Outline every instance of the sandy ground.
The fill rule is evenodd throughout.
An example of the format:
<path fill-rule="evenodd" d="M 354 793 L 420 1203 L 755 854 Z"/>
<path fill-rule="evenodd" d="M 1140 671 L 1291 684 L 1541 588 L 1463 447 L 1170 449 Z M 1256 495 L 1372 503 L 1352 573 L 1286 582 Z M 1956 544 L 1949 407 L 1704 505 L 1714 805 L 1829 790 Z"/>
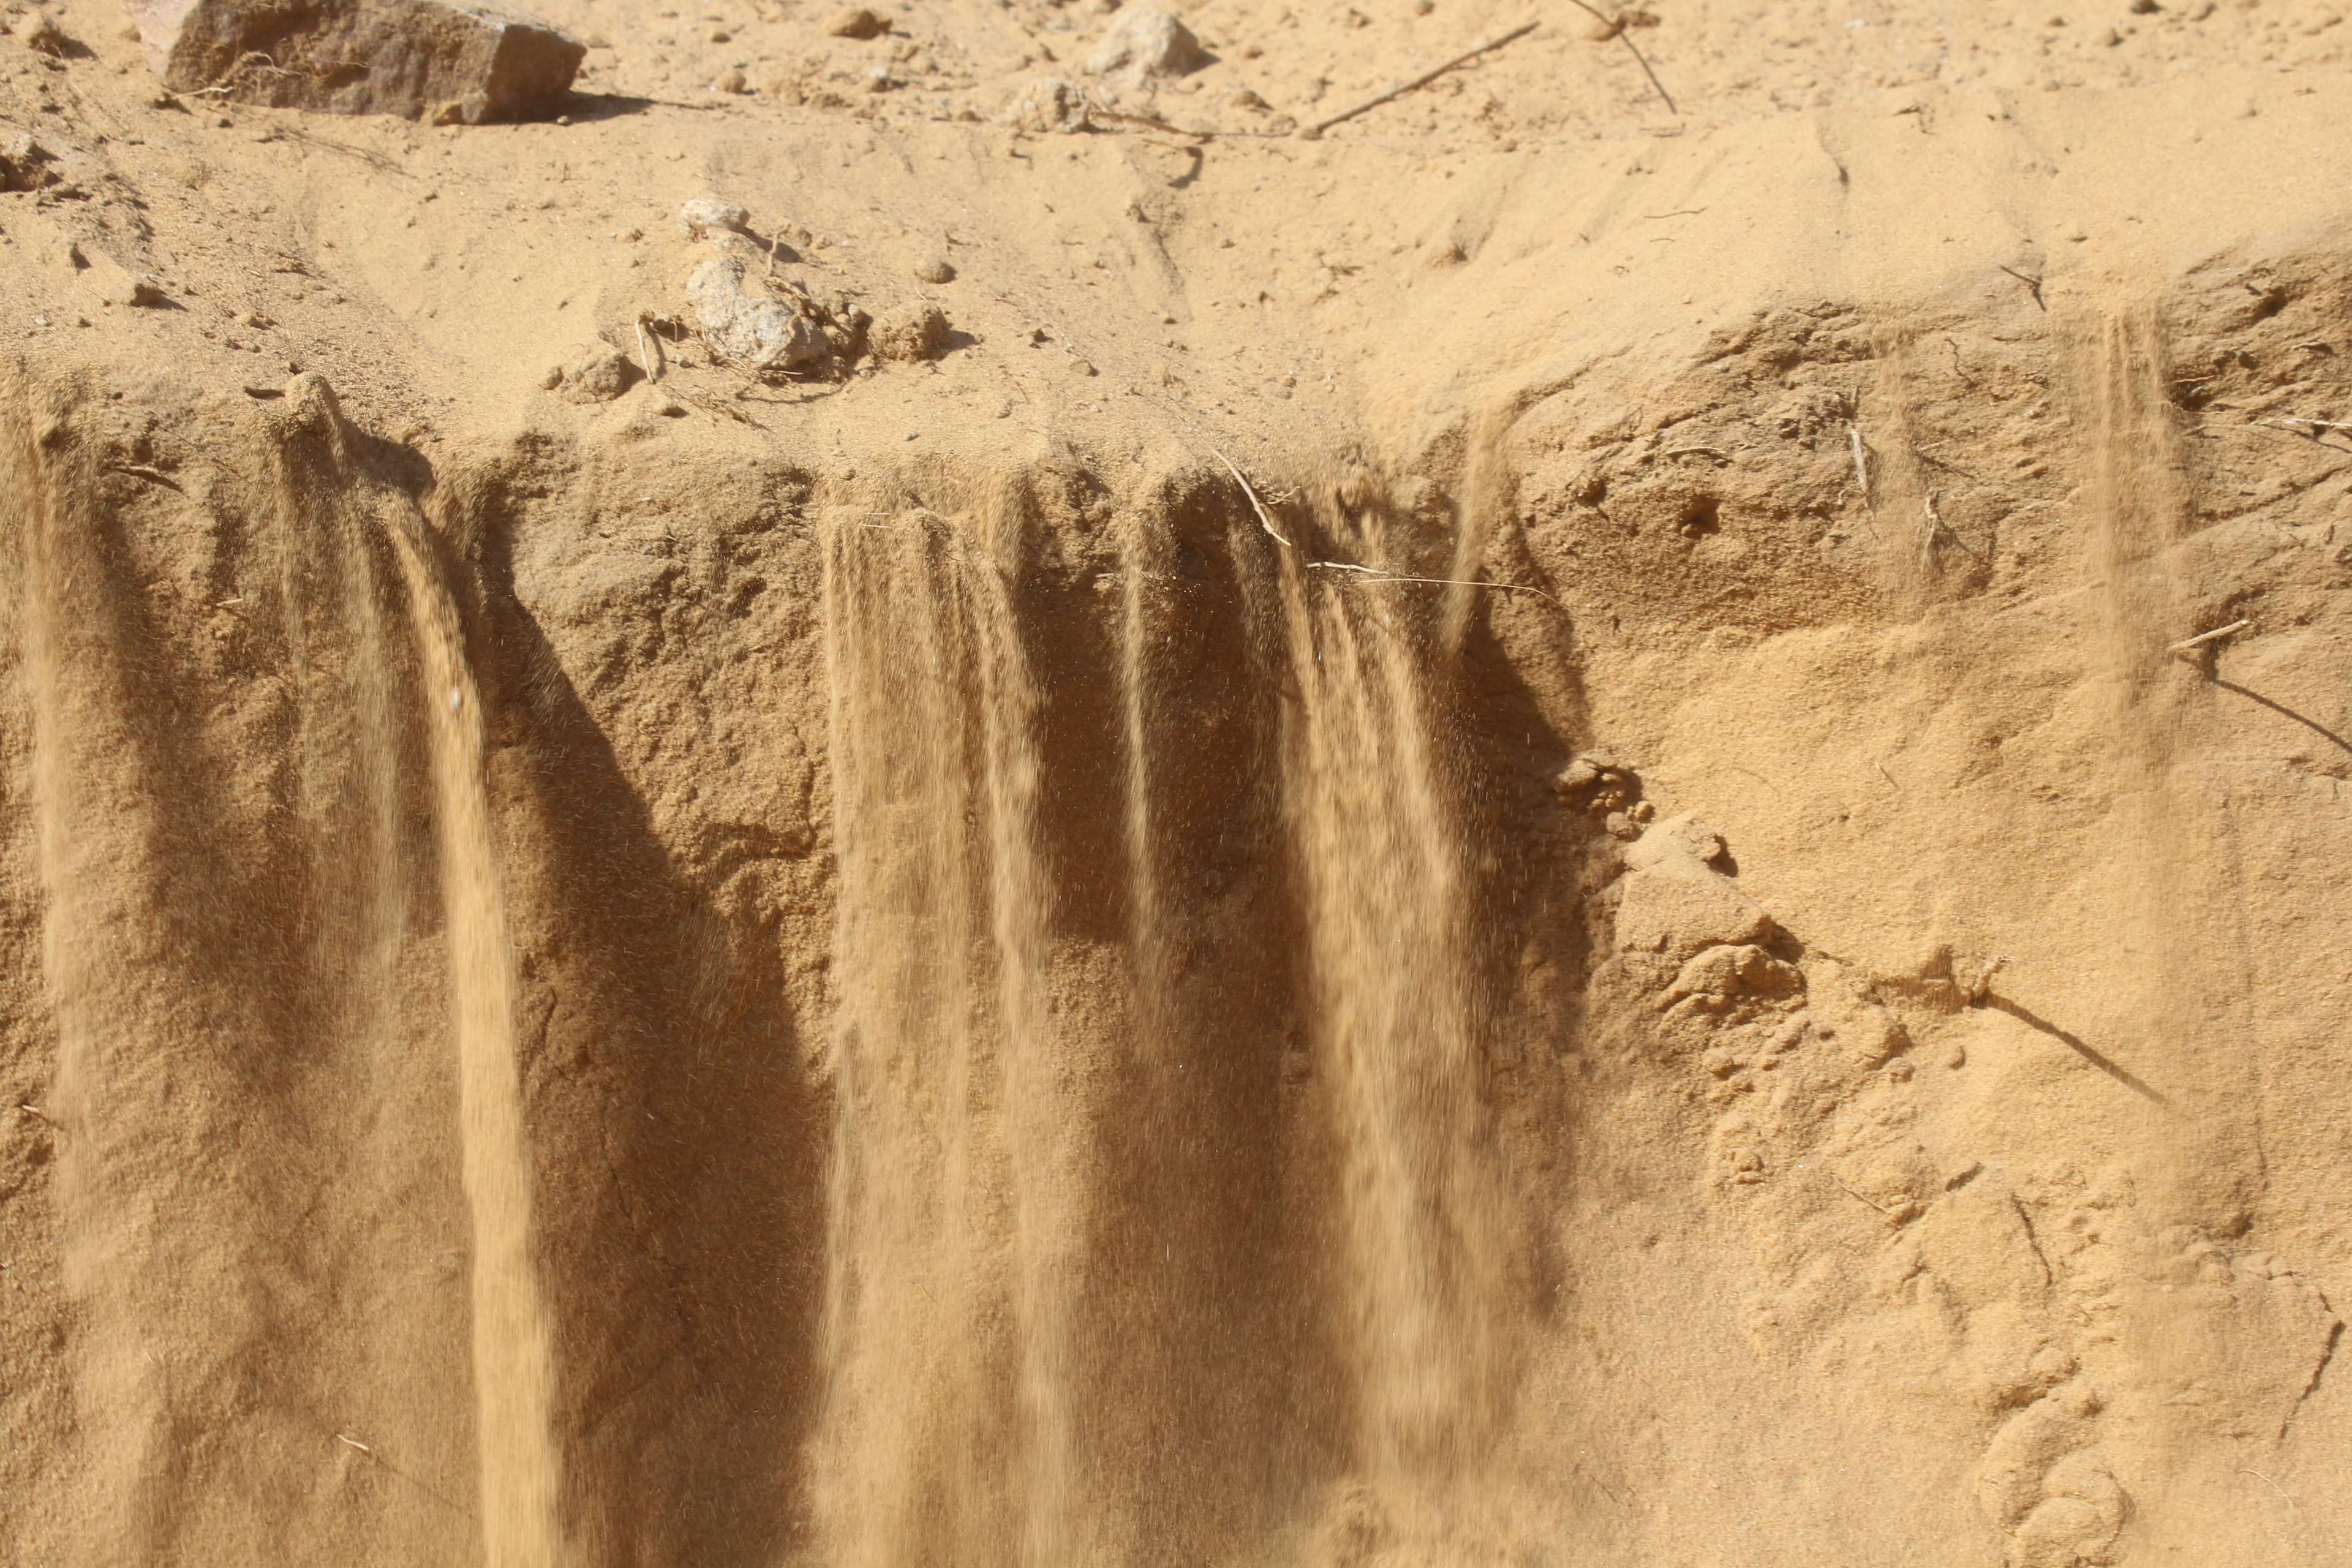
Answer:
<path fill-rule="evenodd" d="M 2334 1360 L 2352 1286 L 2342 859 L 2352 847 L 2352 101 L 2343 13 L 2323 1 L 1952 6 L 1658 4 L 1613 37 L 1577 8 L 1422 0 L 1189 7 L 1210 64 L 1156 84 L 1084 70 L 1114 11 L 959 0 L 889 8 L 883 36 L 831 37 L 829 5 L 543 5 L 591 48 L 568 124 L 435 127 L 162 97 L 118 6 L 71 0 L 0 37 L 0 144 L 28 132 L 65 184 L 0 195 L 0 340 L 8 343 L 12 694 L 6 701 L 0 1146 L 0 1555 L 26 1563 L 482 1561 L 454 1048 L 422 742 L 387 712 L 416 680 L 395 631 L 354 623 L 341 523 L 418 496 L 466 584 L 507 889 L 571 1551 L 609 1563 L 826 1563 L 827 1279 L 837 1278 L 842 771 L 825 593 L 845 518 L 971 517 L 1008 473 L 1034 493 L 1020 618 L 1040 692 L 1041 982 L 1087 1047 L 1087 1142 L 1054 1169 L 1174 1248 L 1159 1276 L 1108 1242 L 1070 1356 L 1108 1520 L 1089 1560 L 1601 1564 L 2336 1563 L 2352 1555 L 2352 1396 Z M 1431 730 L 1457 790 L 1492 1151 L 1509 1192 L 1508 1399 L 1428 1474 L 1377 1474 L 1315 1302 L 1326 1094 L 1294 1058 L 1321 1010 L 1265 781 L 1281 773 L 1256 589 L 1276 524 L 1346 564 L 1510 588 L 1357 584 L 1423 606 Z M 701 196 L 745 208 L 754 263 L 884 327 L 936 305 L 954 333 L 939 357 L 761 384 L 670 328 L 708 247 L 676 216 Z M 1156 1131 L 1118 1121 L 1165 1088 L 1112 1047 L 1149 1035 L 1118 862 L 1141 732 L 1168 755 L 1170 1003 L 1232 1075 Z M 1292 132 L 1527 20 L 1533 32 L 1309 141 Z M 584 404 L 548 382 L 599 343 L 663 374 Z M 1045 79 L 1092 95 L 1088 129 L 1023 126 Z M 293 374 L 332 384 L 348 432 L 301 423 Z M 336 844 L 400 869 L 336 880 Z M 1151 667 L 1150 724 L 1118 717 Z M 1556 790 L 1580 752 L 1618 771 Z"/>

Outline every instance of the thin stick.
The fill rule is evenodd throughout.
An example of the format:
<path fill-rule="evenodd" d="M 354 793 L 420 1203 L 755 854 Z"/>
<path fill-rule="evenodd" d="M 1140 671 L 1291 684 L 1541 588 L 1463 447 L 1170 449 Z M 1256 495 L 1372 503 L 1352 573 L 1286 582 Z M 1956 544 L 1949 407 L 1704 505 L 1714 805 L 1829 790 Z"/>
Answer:
<path fill-rule="evenodd" d="M 184 492 L 181 485 L 165 473 L 148 466 L 132 464 L 108 465 L 109 470 L 136 477 L 177 491 Z"/>
<path fill-rule="evenodd" d="M 1651 83 L 1672 113 L 1679 114 L 1679 110 L 1646 58 L 1634 44 L 1624 18 L 1608 16 L 1583 0 L 1570 0 L 1611 30 L 1611 35 L 1625 44 L 1639 64 Z"/>
<path fill-rule="evenodd" d="M 2046 312 L 2048 308 L 2042 295 L 2043 279 L 2028 276 L 2014 268 L 2000 264 L 1998 268 L 2028 287 L 2038 308 Z"/>
<path fill-rule="evenodd" d="M 1088 121 L 1106 121 L 1134 126 L 1201 140 L 1213 140 L 1221 132 L 1187 130 L 1155 117 L 1107 110 L 1089 102 L 1087 111 Z"/>
<path fill-rule="evenodd" d="M 1892 1215 L 1892 1210 L 1863 1194 L 1847 1184 L 1833 1173 L 1829 1173 L 1830 1178 L 1840 1189 L 1857 1201 L 1885 1215 Z"/>
<path fill-rule="evenodd" d="M 2323 420 L 2298 416 L 2278 416 L 2256 422 L 2276 425 L 2284 425 L 2329 429 L 2352 429 L 2352 422 Z"/>
<path fill-rule="evenodd" d="M 1395 83 L 1381 92 L 1340 112 L 1301 128 L 1296 134 L 1302 140 L 1318 140 L 1328 129 L 1402 96 L 1485 54 L 1496 50 L 1533 31 L 1538 24 L 1531 20 L 1497 37 L 1482 37 L 1465 52 L 1417 76 Z"/>
<path fill-rule="evenodd" d="M 1330 561 L 1308 562 L 1309 568 L 1325 569 L 1356 574 L 1378 582 L 1474 587 L 1532 593 L 1559 606 L 1559 601 L 1542 589 L 1528 585 L 1478 580 L 1439 579 L 1391 574 L 1355 564 Z"/>
<path fill-rule="evenodd" d="M 1291 549 L 1297 548 L 1276 530 L 1255 489 L 1235 465 L 1220 450 L 1213 447 L 1212 451 L 1242 488 L 1265 531 L 1279 544 Z"/>
<path fill-rule="evenodd" d="M 1307 567 L 1354 574 L 1376 582 L 1474 587 L 1531 593 L 1564 609 L 1554 596 L 1539 588 L 1529 585 L 1475 580 L 1440 579 L 1391 574 L 1352 563 L 1322 560 L 1307 562 Z M 1294 550 L 1297 547 L 1276 529 L 1255 488 L 1222 449 L 1210 448 L 1243 489 L 1264 531 L 1283 547 Z"/>
<path fill-rule="evenodd" d="M 2170 645 L 2168 652 L 2181 653 L 2230 636 L 2249 626 L 2250 620 L 2242 618 L 2231 624 Z"/>
<path fill-rule="evenodd" d="M 1990 994 L 1993 980 L 2011 961 L 2006 956 L 1995 956 L 1969 986 L 1967 994 L 1968 1005 L 1973 1007 L 1982 1007 Z"/>
<path fill-rule="evenodd" d="M 645 327 L 646 323 L 645 317 L 640 314 L 635 324 L 636 338 L 640 351 L 641 361 L 648 380 L 657 382 L 660 378 L 661 367 L 649 353 Z"/>

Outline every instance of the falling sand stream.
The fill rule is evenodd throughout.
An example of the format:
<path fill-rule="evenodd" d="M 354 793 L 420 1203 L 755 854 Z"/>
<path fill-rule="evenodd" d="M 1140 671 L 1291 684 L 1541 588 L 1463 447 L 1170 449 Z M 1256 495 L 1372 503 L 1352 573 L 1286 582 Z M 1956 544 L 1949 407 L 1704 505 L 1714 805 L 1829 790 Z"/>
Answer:
<path fill-rule="evenodd" d="M 1036 699 L 1014 625 L 1012 597 L 1022 541 L 1017 495 L 988 496 L 975 537 L 922 511 L 878 523 L 852 510 L 828 521 L 824 544 L 839 893 L 835 1055 L 837 1115 L 828 1238 L 827 1405 L 816 1467 L 820 1520 L 832 1561 L 872 1568 L 918 1562 L 1060 1563 L 1079 1550 L 1073 1493 L 1069 1304 L 1077 1224 L 1070 1152 L 1077 1133 L 1050 1056 L 1046 1005 L 1048 898 L 1038 843 Z"/>
<path fill-rule="evenodd" d="M 1284 795 L 1305 892 L 1314 1045 L 1327 1078 L 1339 1168 L 1341 1340 L 1353 1379 L 1355 1460 L 1402 1508 L 1430 1504 L 1489 1433 L 1498 1392 L 1496 1322 L 1505 1279 L 1505 1226 L 1482 1129 L 1481 1055 L 1471 982 L 1469 905 L 1460 862 L 1461 834 L 1426 710 L 1430 693 L 1420 633 L 1396 599 L 1306 568 L 1295 549 L 1280 557 L 1282 623 L 1297 694 L 1290 714 Z"/>
<path fill-rule="evenodd" d="M 1039 836 L 1039 701 L 1013 609 L 1024 544 L 1017 496 L 989 495 L 971 521 L 840 507 L 824 528 L 839 887 L 835 1058 L 837 1101 L 826 1343 L 831 1379 L 816 1466 L 822 1560 L 874 1568 L 927 1561 L 1055 1564 L 1150 1552 L 1117 1535 L 1076 1445 L 1086 1393 L 1073 1336 L 1088 1245 L 1087 1110 L 1047 1012 L 1052 904 Z M 1297 700 L 1288 706 L 1283 792 L 1306 921 L 1311 1018 L 1331 1125 L 1334 1340 L 1352 1389 L 1348 1464 L 1403 1509 L 1431 1500 L 1489 1427 L 1496 1386 L 1495 1300 L 1503 1235 L 1481 1141 L 1478 1051 L 1457 832 L 1437 747 L 1427 729 L 1423 632 L 1356 587 L 1315 578 L 1286 556 L 1269 570 Z M 1115 636 L 1128 879 L 1130 1057 L 1160 1034 L 1168 957 L 1153 806 L 1151 604 L 1141 584 L 1168 561 L 1146 523 L 1121 542 L 1126 577 Z M 1150 1129 L 1121 1143 L 1140 1158 Z"/>
<path fill-rule="evenodd" d="M 472 1333 L 483 1534 L 488 1568 L 567 1568 L 558 1510 L 558 1465 L 551 1426 L 553 1383 L 550 1334 L 532 1264 L 530 1178 L 525 1143 L 515 1033 L 515 970 L 503 902 L 485 772 L 485 729 L 456 602 L 437 567 L 424 519 L 412 509 L 394 517 L 391 531 L 408 591 L 427 699 L 460 1090 L 464 1185 L 472 1225 Z"/>

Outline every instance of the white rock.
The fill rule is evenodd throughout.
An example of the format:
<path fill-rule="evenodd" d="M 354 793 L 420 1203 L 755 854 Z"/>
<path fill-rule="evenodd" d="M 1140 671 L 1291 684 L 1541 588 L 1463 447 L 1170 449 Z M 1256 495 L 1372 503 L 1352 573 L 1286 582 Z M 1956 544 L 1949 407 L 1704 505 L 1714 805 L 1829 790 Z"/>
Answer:
<path fill-rule="evenodd" d="M 740 233 L 748 232 L 750 215 L 742 206 L 711 198 L 695 198 L 683 203 L 678 212 L 677 220 L 681 233 L 689 240 L 704 240 L 713 230 Z"/>
<path fill-rule="evenodd" d="M 1195 35 L 1170 12 L 1145 7 L 1124 11 L 1110 24 L 1087 64 L 1087 72 L 1100 76 L 1122 71 L 1135 78 L 1181 76 L 1208 64 L 1208 57 Z"/>
<path fill-rule="evenodd" d="M 715 354 L 758 375 L 778 374 L 820 363 L 830 356 L 833 348 L 815 320 L 772 295 L 746 292 L 746 265 L 736 258 L 721 256 L 703 262 L 688 279 L 687 293 L 703 338 Z"/>

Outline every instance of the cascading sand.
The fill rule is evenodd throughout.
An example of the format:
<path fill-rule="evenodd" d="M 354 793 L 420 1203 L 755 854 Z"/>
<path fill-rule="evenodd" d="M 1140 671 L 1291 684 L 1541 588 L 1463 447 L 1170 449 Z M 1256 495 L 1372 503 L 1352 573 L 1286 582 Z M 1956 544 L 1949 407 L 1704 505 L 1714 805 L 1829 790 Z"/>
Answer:
<path fill-rule="evenodd" d="M 1294 545 L 1279 550 L 1280 614 L 1297 698 L 1289 710 L 1284 793 L 1305 895 L 1314 1045 L 1326 1075 L 1339 1183 L 1340 1336 L 1354 1380 L 1354 1458 L 1374 1484 L 1411 1498 L 1433 1496 L 1492 1434 L 1496 1413 L 1507 1227 L 1483 1124 L 1483 1057 L 1471 982 L 1471 929 L 1458 822 L 1430 718 L 1424 630 L 1412 619 L 1413 588 L 1312 568 Z M 1378 512 L 1368 509 L 1359 521 L 1374 560 L 1383 550 Z"/>
<path fill-rule="evenodd" d="M 971 532 L 921 510 L 884 520 L 856 507 L 833 512 L 824 537 L 839 890 L 834 1067 L 838 1099 L 828 1251 L 827 1352 L 831 1371 L 816 1476 L 821 1529 L 832 1561 L 872 1568 L 919 1561 L 1065 1563 L 1075 1550 L 1068 1305 L 1076 1244 L 1072 1114 L 1051 1060 L 1046 1006 L 1048 895 L 1037 842 L 1035 700 L 1013 620 L 1013 587 L 1021 541 L 1017 497 L 991 494 Z"/>
<path fill-rule="evenodd" d="M 551 1429 L 553 1383 L 550 1334 L 530 1255 L 531 1198 L 515 1048 L 515 976 L 484 772 L 485 731 L 457 605 L 436 566 L 423 519 L 414 513 L 394 522 L 394 540 L 408 588 L 428 699 L 461 1095 L 465 1187 L 473 1223 L 472 1304 L 483 1534 L 489 1568 L 562 1568 L 567 1560 L 558 1513 L 558 1465 Z"/>

